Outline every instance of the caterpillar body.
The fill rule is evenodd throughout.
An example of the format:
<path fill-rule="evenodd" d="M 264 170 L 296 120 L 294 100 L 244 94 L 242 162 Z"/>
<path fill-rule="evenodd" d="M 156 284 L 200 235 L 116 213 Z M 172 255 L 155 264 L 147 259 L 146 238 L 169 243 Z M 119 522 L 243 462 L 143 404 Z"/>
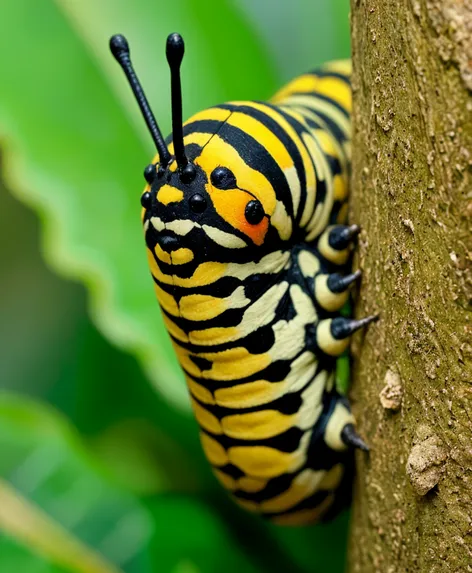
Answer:
<path fill-rule="evenodd" d="M 360 277 L 360 272 L 349 273 L 351 245 L 360 228 L 346 225 L 351 128 L 350 62 L 336 61 L 292 81 L 268 103 L 249 101 L 227 103 L 202 111 L 183 124 L 179 69 L 185 48 L 180 34 L 169 35 L 166 51 L 171 73 L 173 134 L 164 141 L 130 62 L 128 43 L 120 34 L 110 40 L 111 50 L 127 75 L 159 153 L 145 170 L 146 185 L 141 201 L 147 253 L 155 289 L 165 323 L 186 378 L 194 413 L 200 426 L 202 447 L 219 481 L 240 505 L 280 524 L 300 525 L 331 517 L 349 496 L 354 447 L 368 449 L 356 432 L 348 402 L 335 386 L 336 358 L 347 349 L 351 334 L 377 318 L 373 316 L 356 321 L 339 315 L 348 298 L 350 285 Z"/>

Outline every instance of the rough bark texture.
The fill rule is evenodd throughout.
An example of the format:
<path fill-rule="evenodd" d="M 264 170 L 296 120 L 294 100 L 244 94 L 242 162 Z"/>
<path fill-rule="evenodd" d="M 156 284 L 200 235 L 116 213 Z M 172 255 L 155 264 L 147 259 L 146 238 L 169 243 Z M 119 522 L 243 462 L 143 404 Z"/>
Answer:
<path fill-rule="evenodd" d="M 354 109 L 353 184 L 351 221 L 362 225 L 357 261 L 364 274 L 356 314 L 361 317 L 378 311 L 381 320 L 354 342 L 355 369 L 353 401 L 360 432 L 371 446 L 370 456 L 358 455 L 359 474 L 357 478 L 350 545 L 350 573 L 472 572 L 472 166 L 472 0 L 351 0 L 354 75 L 353 79 Z"/>

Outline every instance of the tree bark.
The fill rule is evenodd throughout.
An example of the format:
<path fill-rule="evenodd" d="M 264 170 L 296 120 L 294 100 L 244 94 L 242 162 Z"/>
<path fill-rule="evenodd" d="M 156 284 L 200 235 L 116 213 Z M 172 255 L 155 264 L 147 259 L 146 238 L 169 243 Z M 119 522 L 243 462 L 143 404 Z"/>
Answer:
<path fill-rule="evenodd" d="M 472 572 L 472 104 L 472 0 L 351 0 L 354 112 L 352 220 L 362 226 L 356 262 L 364 273 L 356 310 L 357 317 L 379 312 L 381 320 L 354 342 L 353 406 L 360 432 L 371 447 L 370 455 L 357 454 L 358 469 L 350 539 L 350 573 Z"/>

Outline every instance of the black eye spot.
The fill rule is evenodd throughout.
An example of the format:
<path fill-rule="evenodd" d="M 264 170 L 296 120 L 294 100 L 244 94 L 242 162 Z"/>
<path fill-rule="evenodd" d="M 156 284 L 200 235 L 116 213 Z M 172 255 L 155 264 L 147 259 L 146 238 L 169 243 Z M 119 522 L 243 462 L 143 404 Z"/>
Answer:
<path fill-rule="evenodd" d="M 152 164 L 150 164 L 145 168 L 144 173 L 144 177 L 146 181 L 148 184 L 152 184 L 157 174 L 156 169 L 156 165 Z"/>
<path fill-rule="evenodd" d="M 207 203 L 205 198 L 200 194 L 194 194 L 189 200 L 189 205 L 191 210 L 196 213 L 201 213 L 206 209 Z"/>
<path fill-rule="evenodd" d="M 191 183 L 195 178 L 197 174 L 197 171 L 194 164 L 190 163 L 189 163 L 181 170 L 180 177 L 182 182 L 186 184 Z"/>
<path fill-rule="evenodd" d="M 225 190 L 232 189 L 237 186 L 235 175 L 226 167 L 218 167 L 213 170 L 210 177 L 212 185 L 218 189 Z"/>
<path fill-rule="evenodd" d="M 141 199 L 141 204 L 144 208 L 148 209 L 151 207 L 152 199 L 151 194 L 150 192 L 146 192 L 142 194 Z"/>
<path fill-rule="evenodd" d="M 250 224 L 255 225 L 259 224 L 263 219 L 265 215 L 262 205 L 258 200 L 251 200 L 246 206 L 245 211 L 245 215 L 246 219 Z"/>

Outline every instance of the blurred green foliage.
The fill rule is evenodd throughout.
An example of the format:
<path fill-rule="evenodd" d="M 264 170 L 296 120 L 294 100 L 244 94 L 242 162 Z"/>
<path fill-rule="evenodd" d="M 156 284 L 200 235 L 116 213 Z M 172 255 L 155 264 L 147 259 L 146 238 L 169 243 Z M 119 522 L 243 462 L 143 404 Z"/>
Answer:
<path fill-rule="evenodd" d="M 171 3 L 116 0 L 3 0 L 0 24 L 0 78 L 1 221 L 0 348 L 0 573 L 125 572 L 217 573 L 239 571 L 342 572 L 345 557 L 346 515 L 329 525 L 290 530 L 273 527 L 237 509 L 215 481 L 200 451 L 196 425 L 190 414 L 184 384 L 164 330 L 148 274 L 139 219 L 139 197 L 142 187 L 142 169 L 152 155 L 152 146 L 120 71 L 108 52 L 108 36 L 119 31 L 128 35 L 134 61 L 164 133 L 170 130 L 169 80 L 163 46 L 168 32 L 179 30 L 186 39 L 187 53 L 183 67 L 184 112 L 186 116 L 227 99 L 265 99 L 287 79 L 326 60 L 348 56 L 348 1 L 181 0 Z"/>

